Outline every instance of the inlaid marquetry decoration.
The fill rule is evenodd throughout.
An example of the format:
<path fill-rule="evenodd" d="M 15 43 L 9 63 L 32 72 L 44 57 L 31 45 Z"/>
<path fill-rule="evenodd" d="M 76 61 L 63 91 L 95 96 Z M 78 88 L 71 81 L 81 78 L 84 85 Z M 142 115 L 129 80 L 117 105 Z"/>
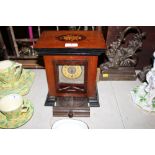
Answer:
<path fill-rule="evenodd" d="M 81 41 L 86 39 L 86 36 L 78 34 L 68 34 L 64 35 L 61 35 L 56 37 L 58 40 L 63 41 L 68 41 L 72 42 L 77 41 Z"/>

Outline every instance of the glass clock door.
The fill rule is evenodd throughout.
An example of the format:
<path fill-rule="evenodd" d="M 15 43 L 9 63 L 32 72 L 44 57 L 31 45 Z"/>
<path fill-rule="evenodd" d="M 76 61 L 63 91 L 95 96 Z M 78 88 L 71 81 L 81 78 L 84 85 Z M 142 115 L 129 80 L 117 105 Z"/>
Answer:
<path fill-rule="evenodd" d="M 57 73 L 56 78 L 57 92 L 62 92 L 67 93 L 71 92 L 71 93 L 75 92 L 82 93 L 86 92 L 87 70 L 87 61 L 56 61 L 55 64 L 55 68 Z"/>

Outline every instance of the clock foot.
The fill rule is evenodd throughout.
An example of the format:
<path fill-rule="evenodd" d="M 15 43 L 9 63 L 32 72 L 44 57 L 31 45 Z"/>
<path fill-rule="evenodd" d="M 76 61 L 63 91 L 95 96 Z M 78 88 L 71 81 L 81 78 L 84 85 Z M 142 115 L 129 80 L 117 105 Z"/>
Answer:
<path fill-rule="evenodd" d="M 97 95 L 96 97 L 89 97 L 88 100 L 91 108 L 92 107 L 100 107 Z"/>
<path fill-rule="evenodd" d="M 54 96 L 50 96 L 48 94 L 45 102 L 45 106 L 54 106 L 55 102 L 56 102 L 56 98 Z"/>

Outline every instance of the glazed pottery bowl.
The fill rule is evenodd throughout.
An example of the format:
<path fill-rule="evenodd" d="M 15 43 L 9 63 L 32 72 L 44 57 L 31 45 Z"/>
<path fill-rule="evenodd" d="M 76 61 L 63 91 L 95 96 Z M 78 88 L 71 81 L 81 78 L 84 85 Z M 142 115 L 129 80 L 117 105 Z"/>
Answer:
<path fill-rule="evenodd" d="M 57 121 L 53 124 L 52 129 L 88 129 L 88 125 L 86 123 L 79 120 L 71 119 L 62 119 Z"/>
<path fill-rule="evenodd" d="M 26 112 L 27 112 L 28 109 L 29 108 L 24 105 L 24 101 L 22 96 L 18 94 L 10 94 L 6 96 L 4 96 L 4 97 L 0 99 L 0 112 L 4 115 L 5 115 L 8 120 L 13 119 L 15 119 L 19 117 L 21 113 Z"/>
<path fill-rule="evenodd" d="M 0 82 L 4 84 L 5 84 L 17 81 L 20 77 L 22 72 L 22 64 L 14 62 L 15 61 L 5 60 L 4 61 L 0 61 Z"/>

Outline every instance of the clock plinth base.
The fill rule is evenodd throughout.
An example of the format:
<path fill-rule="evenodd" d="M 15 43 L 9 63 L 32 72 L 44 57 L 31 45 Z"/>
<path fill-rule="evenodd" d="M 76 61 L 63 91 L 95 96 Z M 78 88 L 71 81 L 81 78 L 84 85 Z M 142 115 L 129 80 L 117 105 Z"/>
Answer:
<path fill-rule="evenodd" d="M 97 95 L 96 97 L 89 97 L 89 101 L 90 107 L 100 107 Z"/>
<path fill-rule="evenodd" d="M 53 116 L 58 117 L 89 117 L 90 115 L 90 107 L 88 105 L 88 98 L 86 97 L 57 97 L 57 99 L 56 103 L 53 108 Z"/>
<path fill-rule="evenodd" d="M 53 96 L 51 96 L 48 94 L 45 102 L 45 106 L 54 106 L 55 102 L 56 102 L 56 98 Z"/>
<path fill-rule="evenodd" d="M 87 101 L 84 101 L 88 103 L 87 104 L 89 103 L 89 106 L 92 107 L 100 107 L 99 101 L 98 100 L 98 96 L 94 96 L 96 97 L 91 97 L 87 98 L 86 96 Z M 53 96 L 51 96 L 48 94 L 45 102 L 45 106 L 54 106 L 57 101 L 58 96 L 57 98 Z M 83 99 L 82 97 L 81 101 L 82 103 L 82 99 Z M 65 96 L 64 98 L 66 98 Z"/>
<path fill-rule="evenodd" d="M 50 96 L 48 93 L 47 98 L 45 104 L 45 106 L 53 106 L 53 116 L 56 117 L 90 117 L 90 107 L 100 107 L 98 100 L 98 96 L 94 97 L 88 97 L 90 98 L 84 97 L 58 97 Z M 89 107 L 88 105 L 89 102 Z"/>

